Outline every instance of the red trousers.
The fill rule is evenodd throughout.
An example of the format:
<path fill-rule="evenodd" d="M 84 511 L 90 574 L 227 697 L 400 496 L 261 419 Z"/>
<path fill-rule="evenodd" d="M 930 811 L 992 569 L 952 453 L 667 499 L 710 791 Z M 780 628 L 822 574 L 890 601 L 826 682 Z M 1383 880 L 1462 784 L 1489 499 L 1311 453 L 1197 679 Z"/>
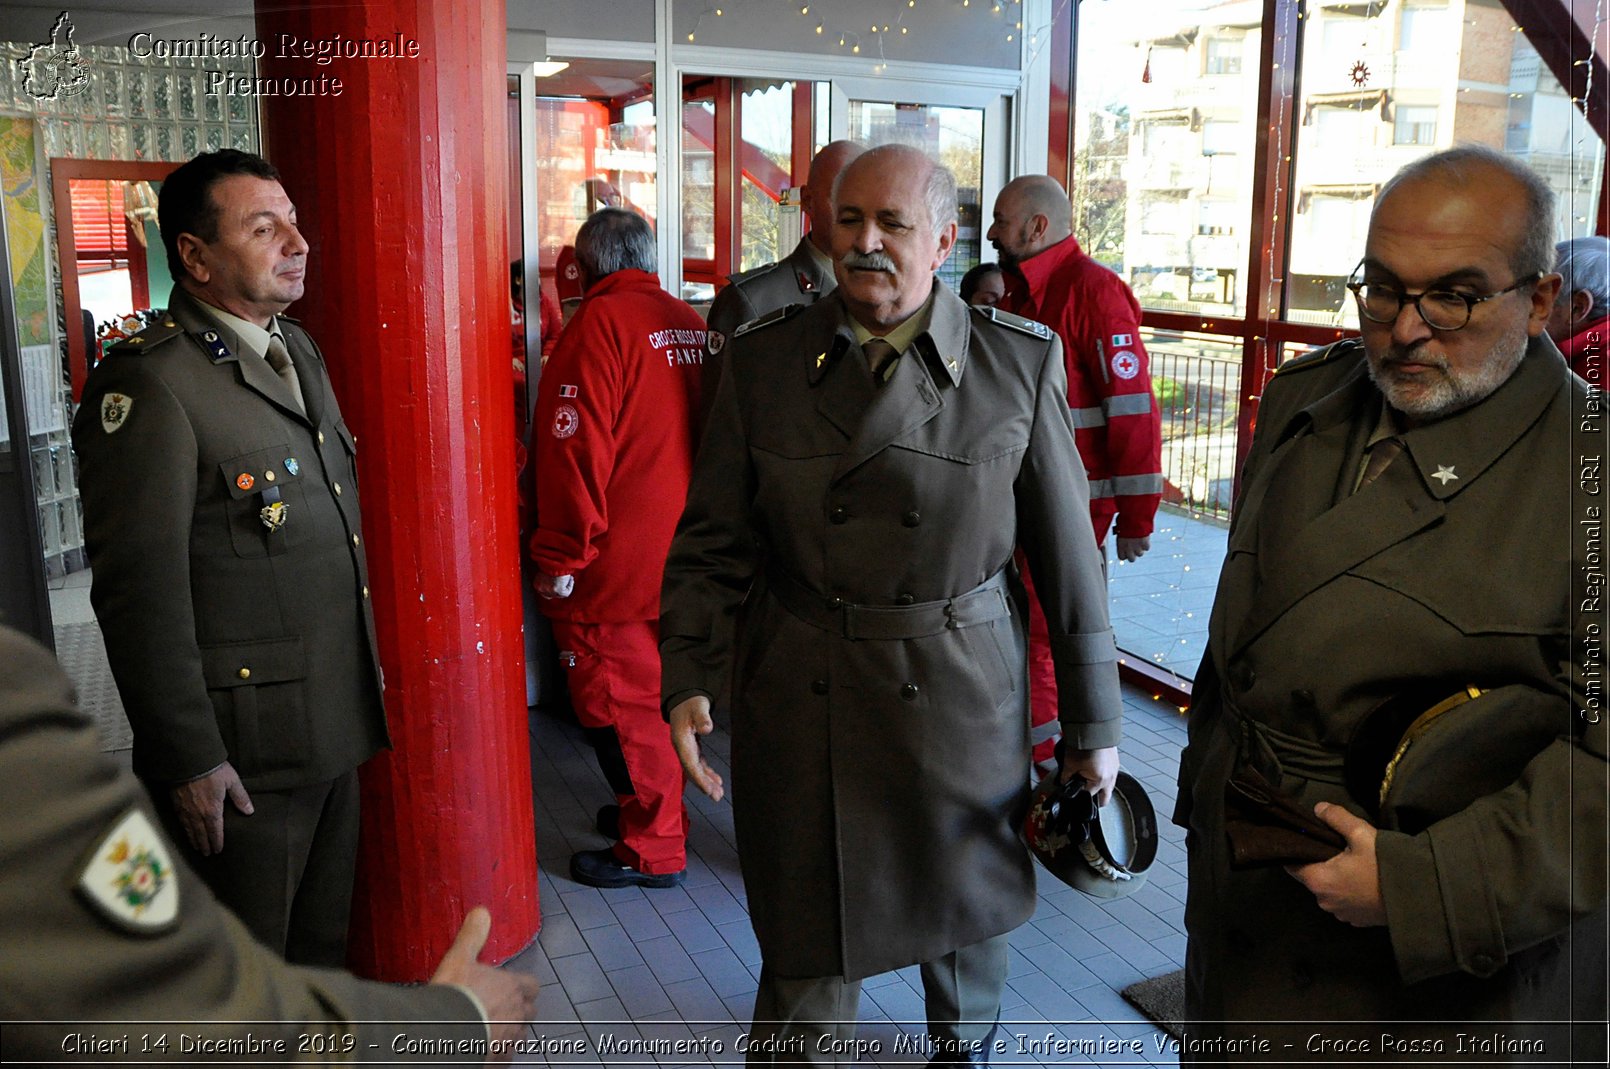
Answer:
<path fill-rule="evenodd" d="M 566 666 L 573 707 L 620 805 L 621 840 L 613 847 L 617 860 L 647 874 L 658 875 L 682 871 L 686 866 L 687 817 L 683 801 L 684 775 L 660 710 L 660 668 L 657 620 L 621 623 L 581 623 L 554 618 L 552 625 L 562 664 Z"/>
<path fill-rule="evenodd" d="M 1050 769 L 1054 756 L 1055 745 L 1060 737 L 1058 710 L 1058 690 L 1053 661 L 1050 653 L 1048 624 L 1039 602 L 1023 553 L 1020 549 L 1016 554 L 1016 559 L 1028 596 L 1028 674 L 1030 693 L 1032 764 Z"/>

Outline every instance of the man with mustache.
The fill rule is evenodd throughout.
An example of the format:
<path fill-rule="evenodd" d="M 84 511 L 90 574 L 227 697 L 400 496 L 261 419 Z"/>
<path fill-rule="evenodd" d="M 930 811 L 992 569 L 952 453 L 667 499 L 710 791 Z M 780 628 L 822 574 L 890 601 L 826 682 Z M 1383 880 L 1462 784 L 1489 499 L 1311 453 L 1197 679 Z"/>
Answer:
<path fill-rule="evenodd" d="M 1585 523 L 1600 524 L 1601 508 L 1578 465 L 1603 454 L 1602 410 L 1544 332 L 1561 280 L 1553 271 L 1554 195 L 1525 165 L 1484 147 L 1459 147 L 1414 162 L 1389 181 L 1376 199 L 1363 257 L 1351 283 L 1363 334 L 1292 361 L 1278 369 L 1262 396 L 1191 708 L 1175 820 L 1189 829 L 1187 1012 L 1203 1058 L 1248 1055 L 1259 1038 L 1300 1058 L 1342 1053 L 1367 1062 L 1457 1054 L 1460 1038 L 1496 1021 L 1507 1045 L 1491 1052 L 1534 1059 L 1604 1061 L 1606 729 L 1589 686 L 1599 623 Z M 1281 800 L 1337 836 L 1312 855 L 1301 845 L 1267 849 L 1280 822 L 1256 807 Z M 1341 1022 L 1390 1022 L 1349 1031 Z M 1600 1021 L 1576 1034 L 1565 1022 Z"/>
<path fill-rule="evenodd" d="M 837 290 L 809 308 L 781 311 L 737 331 L 666 569 L 661 624 L 664 704 L 687 776 L 711 798 L 722 798 L 725 783 L 700 757 L 697 736 L 710 732 L 709 700 L 732 678 L 734 817 L 748 903 L 763 959 L 749 1064 L 851 1062 L 861 980 L 920 963 L 934 1064 L 986 1064 L 1007 970 L 1007 935 L 1034 911 L 1033 871 L 1013 821 L 1025 799 L 1028 746 L 1024 634 L 1010 558 L 1022 544 L 1039 580 L 1061 681 L 1064 777 L 1081 776 L 1103 800 L 1117 778 L 1120 699 L 1100 561 L 1088 520 L 1086 482 L 1074 444 L 1059 343 L 1046 327 L 989 309 L 970 308 L 933 278 L 956 239 L 956 188 L 950 172 L 911 147 L 872 149 L 846 167 L 833 193 Z"/>
<path fill-rule="evenodd" d="M 159 195 L 161 229 L 174 285 L 166 318 L 113 348 L 89 376 L 73 430 L 93 584 L 91 596 L 133 735 L 133 763 L 188 862 L 264 944 L 296 964 L 343 965 L 358 832 L 358 765 L 388 743 L 358 507 L 354 439 L 340 416 L 320 351 L 309 335 L 282 312 L 303 295 L 308 247 L 275 168 L 259 156 L 226 149 L 199 156 L 168 175 Z"/>

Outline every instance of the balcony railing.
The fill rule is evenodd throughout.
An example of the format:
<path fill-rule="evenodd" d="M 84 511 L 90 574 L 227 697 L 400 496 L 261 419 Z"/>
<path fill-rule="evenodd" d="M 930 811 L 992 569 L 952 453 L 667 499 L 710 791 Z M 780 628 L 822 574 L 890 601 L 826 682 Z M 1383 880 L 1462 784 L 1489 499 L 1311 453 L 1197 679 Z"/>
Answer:
<path fill-rule="evenodd" d="M 1162 416 L 1164 501 L 1227 522 L 1234 489 L 1240 364 L 1240 346 L 1165 332 L 1147 337 L 1154 386 Z"/>

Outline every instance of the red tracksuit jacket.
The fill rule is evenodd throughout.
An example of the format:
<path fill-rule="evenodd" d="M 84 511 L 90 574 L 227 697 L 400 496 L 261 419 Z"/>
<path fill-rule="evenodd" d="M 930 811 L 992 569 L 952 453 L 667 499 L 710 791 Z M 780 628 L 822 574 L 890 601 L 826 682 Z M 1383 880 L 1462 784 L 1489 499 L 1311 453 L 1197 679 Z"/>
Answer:
<path fill-rule="evenodd" d="M 1090 483 L 1090 507 L 1097 540 L 1102 545 L 1116 515 L 1118 537 L 1136 538 L 1150 535 L 1163 488 L 1160 414 L 1152 389 L 1148 357 L 1140 337 L 1140 307 L 1128 286 L 1112 271 L 1089 258 L 1071 236 L 1006 272 L 1008 293 L 998 307 L 1046 324 L 1062 338 L 1077 445 Z"/>
<path fill-rule="evenodd" d="M 705 341 L 705 323 L 689 305 L 663 292 L 654 274 L 628 269 L 608 276 L 592 286 L 541 374 L 533 423 L 537 524 L 528 546 L 537 568 L 549 574 L 575 576 L 575 589 L 568 598 L 545 601 L 542 609 L 548 616 L 592 623 L 657 620 L 663 565 L 684 503 L 697 444 L 694 430 Z"/>

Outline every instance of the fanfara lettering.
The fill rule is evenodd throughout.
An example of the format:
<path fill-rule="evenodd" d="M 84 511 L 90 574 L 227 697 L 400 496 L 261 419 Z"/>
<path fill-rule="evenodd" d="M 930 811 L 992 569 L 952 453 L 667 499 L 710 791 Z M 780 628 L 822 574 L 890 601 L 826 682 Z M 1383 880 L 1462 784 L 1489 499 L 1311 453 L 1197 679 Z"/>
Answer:
<path fill-rule="evenodd" d="M 673 367 L 680 366 L 701 365 L 704 359 L 707 333 L 702 330 L 679 328 L 670 328 L 649 333 L 647 340 L 650 347 L 664 351 L 668 366 Z"/>

